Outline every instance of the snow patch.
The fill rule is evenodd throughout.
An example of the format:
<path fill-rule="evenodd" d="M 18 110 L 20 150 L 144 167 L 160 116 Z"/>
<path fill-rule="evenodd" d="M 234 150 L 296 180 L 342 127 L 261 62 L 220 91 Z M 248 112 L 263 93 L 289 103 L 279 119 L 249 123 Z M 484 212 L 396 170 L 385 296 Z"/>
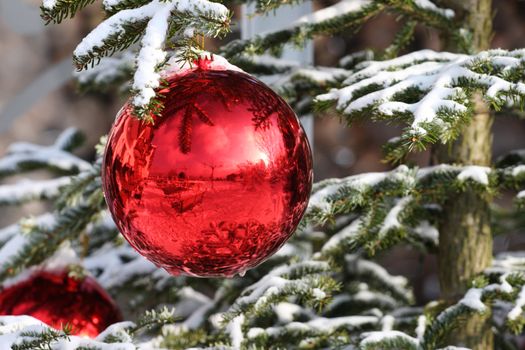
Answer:
<path fill-rule="evenodd" d="M 459 301 L 459 304 L 461 304 L 471 309 L 479 312 L 483 312 L 486 310 L 486 306 L 484 304 L 481 299 L 483 290 L 478 288 L 472 288 L 467 291 L 467 292 L 465 296 Z"/>

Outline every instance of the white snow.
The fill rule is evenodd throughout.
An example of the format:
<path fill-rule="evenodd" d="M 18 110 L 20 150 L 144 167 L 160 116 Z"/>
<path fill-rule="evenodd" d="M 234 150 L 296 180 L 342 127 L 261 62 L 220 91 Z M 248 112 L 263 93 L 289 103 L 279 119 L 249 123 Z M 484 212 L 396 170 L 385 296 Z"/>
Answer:
<path fill-rule="evenodd" d="M 135 322 L 127 321 L 116 323 L 111 325 L 98 335 L 95 339 L 98 341 L 103 342 L 109 336 L 118 336 L 119 339 L 124 340 L 124 342 L 132 343 L 133 339 L 129 335 L 127 330 L 136 326 Z"/>
<path fill-rule="evenodd" d="M 25 334 L 32 333 L 41 333 L 51 328 L 38 320 L 28 316 L 0 316 L 0 343 L 3 349 L 7 349 L 16 344 L 20 344 L 24 340 L 31 340 L 35 338 Z M 76 336 L 67 336 L 52 343 L 52 350 L 73 350 L 80 347 L 85 348 L 94 348 L 102 350 L 137 350 L 136 346 L 131 343 L 103 343 L 97 340 Z"/>
<path fill-rule="evenodd" d="M 47 164 L 47 165 L 66 171 L 71 171 L 78 170 L 82 171 L 91 169 L 91 164 L 79 158 L 68 152 L 62 150 L 55 145 L 49 146 L 42 146 L 25 143 L 14 143 L 8 149 L 8 154 L 0 160 L 0 171 L 3 172 L 16 171 L 20 164 L 31 163 Z"/>
<path fill-rule="evenodd" d="M 136 22 L 150 18 L 163 7 L 159 0 L 154 0 L 150 3 L 138 8 L 128 9 L 120 11 L 101 23 L 81 41 L 74 51 L 74 55 L 78 57 L 87 55 L 95 48 L 104 46 L 104 42 L 110 35 L 119 35 L 124 34 L 124 24 L 132 22 Z"/>
<path fill-rule="evenodd" d="M 322 248 L 321 252 L 326 252 L 338 247 L 340 244 L 340 242 L 351 238 L 357 235 L 361 224 L 363 220 L 357 219 L 352 222 L 352 223 L 341 230 L 335 234 L 326 242 Z"/>
<path fill-rule="evenodd" d="M 290 331 L 306 331 L 313 330 L 317 332 L 329 333 L 334 332 L 337 328 L 353 329 L 367 325 L 374 325 L 378 323 L 378 318 L 374 316 L 346 316 L 342 317 L 338 317 L 330 318 L 318 317 L 307 322 L 291 322 L 283 326 L 270 327 L 265 329 L 259 328 L 252 328 L 248 333 L 248 337 L 251 339 L 265 334 L 271 337 L 276 337 Z"/>
<path fill-rule="evenodd" d="M 54 179 L 46 180 L 34 180 L 24 179 L 14 184 L 0 185 L 0 203 L 19 203 L 24 201 L 43 198 L 46 199 L 54 198 L 60 194 L 60 188 L 70 183 L 72 177 L 66 176 Z"/>
<path fill-rule="evenodd" d="M 156 273 L 158 269 L 153 264 L 141 256 L 126 243 L 116 247 L 112 243 L 108 243 L 83 260 L 83 266 L 90 271 L 103 271 L 98 277 L 99 283 L 106 289 L 114 288 L 123 284 L 136 276 Z M 122 261 L 123 256 L 127 260 L 126 264 Z M 167 272 L 160 272 L 167 277 Z"/>
<path fill-rule="evenodd" d="M 400 215 L 402 212 L 412 200 L 412 196 L 407 196 L 399 199 L 393 208 L 391 208 L 384 220 L 379 232 L 379 239 L 385 238 L 389 231 L 397 228 L 401 227 L 400 219 Z"/>
<path fill-rule="evenodd" d="M 131 52 L 127 51 L 121 55 L 116 57 L 106 57 L 101 60 L 99 64 L 87 70 L 77 71 L 73 73 L 75 77 L 80 84 L 85 84 L 89 82 L 92 82 L 96 84 L 103 84 L 111 82 L 114 78 L 119 76 L 123 70 L 130 69 L 135 66 L 135 56 Z"/>
<path fill-rule="evenodd" d="M 181 298 L 174 306 L 177 316 L 184 318 L 191 316 L 195 311 L 204 305 L 211 303 L 212 301 L 210 298 L 190 287 L 182 287 L 177 293 L 178 298 Z"/>
<path fill-rule="evenodd" d="M 242 69 L 232 64 L 225 58 L 219 55 L 205 51 L 202 51 L 199 53 L 200 59 L 208 60 L 207 67 L 211 70 L 222 71 L 229 70 L 241 72 L 245 72 Z M 175 53 L 168 61 L 165 67 L 160 73 L 163 77 L 169 75 L 178 74 L 182 75 L 193 71 L 198 67 L 195 65 L 191 65 L 191 66 L 180 61 L 180 57 Z"/>
<path fill-rule="evenodd" d="M 407 287 L 408 282 L 406 278 L 402 276 L 394 276 L 389 274 L 383 267 L 376 263 L 371 261 L 362 259 L 358 256 L 354 254 L 347 254 L 345 258 L 347 265 L 347 271 L 350 273 L 354 273 L 358 275 L 370 276 L 371 275 L 380 280 L 386 285 L 395 290 L 400 294 L 403 294 L 407 292 L 405 288 Z"/>
<path fill-rule="evenodd" d="M 503 274 L 500 278 L 501 285 L 500 283 L 499 288 L 499 289 L 501 292 L 509 294 L 513 292 L 513 288 L 507 280 L 508 274 Z"/>
<path fill-rule="evenodd" d="M 43 0 L 43 7 L 49 10 L 51 10 L 56 6 L 57 0 Z"/>
<path fill-rule="evenodd" d="M 406 341 L 411 342 L 415 348 L 419 345 L 419 341 L 415 338 L 411 337 L 404 333 L 399 331 L 378 331 L 376 332 L 369 332 L 363 334 L 364 338 L 360 343 L 362 347 L 383 341 L 387 339 L 391 339 L 402 338 Z"/>
<path fill-rule="evenodd" d="M 507 317 L 510 320 L 515 320 L 522 315 L 523 311 L 523 307 L 525 306 L 525 286 L 523 286 L 520 291 L 515 302 L 515 305 L 508 314 Z"/>
<path fill-rule="evenodd" d="M 472 180 L 476 182 L 486 186 L 489 184 L 489 180 L 488 176 L 491 172 L 491 168 L 487 167 L 479 166 L 474 166 L 465 166 L 461 172 L 457 175 L 458 180 L 462 181 L 466 181 L 467 179 Z"/>
<path fill-rule="evenodd" d="M 480 312 L 482 312 L 486 310 L 486 306 L 484 304 L 481 300 L 483 290 L 479 288 L 472 288 L 467 291 L 467 292 L 465 296 L 459 301 L 459 303 L 473 310 Z"/>
<path fill-rule="evenodd" d="M 410 182 L 413 181 L 408 168 L 403 165 L 390 172 L 374 173 L 367 173 L 355 175 L 341 179 L 331 179 L 326 182 L 323 188 L 313 193 L 309 202 L 309 210 L 316 209 L 326 212 L 330 209 L 331 197 L 336 194 L 343 188 L 352 188 L 360 191 L 364 191 L 369 188 L 374 186 L 387 179 L 398 181 Z"/>
<path fill-rule="evenodd" d="M 141 42 L 141 46 L 137 59 L 137 68 L 134 77 L 133 88 L 138 91 L 133 100 L 134 106 L 146 106 L 156 95 L 155 90 L 159 85 L 160 74 L 156 70 L 164 62 L 167 54 L 163 48 L 170 17 L 172 12 L 176 6 L 176 3 L 161 3 L 153 1 L 151 5 L 155 4 L 160 7 L 155 9 L 147 26 Z"/>
<path fill-rule="evenodd" d="M 517 177 L 523 174 L 525 174 L 525 165 L 520 165 L 515 167 L 514 167 L 512 171 L 512 175 L 515 177 Z"/>
<path fill-rule="evenodd" d="M 98 25 L 95 29 L 84 38 L 74 51 L 74 56 L 79 57 L 94 54 L 93 50 L 103 46 L 109 37 L 124 35 L 126 24 L 143 21 L 148 21 L 144 35 L 141 40 L 141 48 L 138 54 L 135 73 L 132 86 L 137 92 L 133 100 L 134 106 L 145 107 L 155 95 L 155 90 L 159 85 L 159 80 L 161 76 L 159 69 L 166 61 L 167 53 L 164 49 L 169 22 L 173 12 L 177 12 L 199 16 L 203 13 L 213 13 L 219 18 L 227 19 L 228 9 L 221 4 L 204 0 L 191 0 L 173 1 L 152 0 L 151 2 L 137 8 L 127 9 L 118 12 Z M 107 8 L 115 5 L 118 1 L 110 0 L 103 3 Z"/>
<path fill-rule="evenodd" d="M 109 9 L 108 10 L 117 5 L 123 2 L 123 0 L 103 0 L 103 2 L 102 2 L 105 9 Z"/>
<path fill-rule="evenodd" d="M 418 7 L 431 11 L 448 18 L 453 18 L 455 14 L 453 10 L 449 9 L 443 9 L 438 7 L 433 3 L 429 0 L 414 0 L 414 2 Z"/>
<path fill-rule="evenodd" d="M 232 320 L 226 327 L 226 332 L 230 337 L 231 344 L 234 349 L 240 349 L 243 341 L 244 341 L 244 336 L 242 330 L 242 326 L 244 322 L 244 315 L 239 315 Z"/>
<path fill-rule="evenodd" d="M 343 317 L 326 318 L 322 317 L 306 322 L 306 325 L 314 329 L 326 332 L 332 331 L 342 326 L 348 327 L 352 328 L 362 326 L 366 324 L 374 324 L 378 321 L 377 317 L 373 316 L 341 316 Z"/>
<path fill-rule="evenodd" d="M 358 12 L 364 10 L 362 9 L 374 2 L 371 0 L 343 0 L 333 5 L 303 16 L 282 26 L 275 27 L 270 30 L 260 33 L 261 36 L 266 36 L 273 33 L 284 30 L 291 30 L 295 28 L 314 23 L 318 23 L 353 12 Z"/>
<path fill-rule="evenodd" d="M 392 315 L 385 315 L 381 320 L 381 330 L 384 331 L 389 331 L 393 330 L 395 319 Z"/>
<path fill-rule="evenodd" d="M 438 229 L 434 226 L 430 224 L 431 223 L 426 220 L 420 222 L 419 225 L 414 228 L 414 233 L 421 237 L 424 240 L 429 241 L 437 245 L 439 241 L 439 233 Z"/>
<path fill-rule="evenodd" d="M 314 288 L 312 291 L 312 293 L 315 299 L 320 300 L 322 300 L 326 298 L 326 293 L 320 289 L 318 288 Z"/>
<path fill-rule="evenodd" d="M 425 315 L 420 315 L 417 320 L 417 326 L 415 330 L 416 335 L 418 340 L 420 340 L 421 341 L 423 339 L 426 328 L 426 325 L 427 319 Z"/>
<path fill-rule="evenodd" d="M 282 302 L 273 306 L 273 309 L 280 323 L 286 324 L 294 321 L 295 315 L 300 313 L 302 309 L 299 305 L 286 302 Z"/>
<path fill-rule="evenodd" d="M 28 222 L 32 225 L 38 226 L 42 228 L 48 228 L 52 226 L 55 222 L 55 216 L 50 213 L 46 213 L 39 216 L 28 218 L 23 220 L 25 224 Z M 10 239 L 19 234 L 22 234 L 22 230 L 21 223 L 17 223 L 0 229 L 0 244 L 3 245 Z"/>
<path fill-rule="evenodd" d="M 318 101 L 337 100 L 337 109 L 347 114 L 358 111 L 372 105 L 378 105 L 378 110 L 389 117 L 398 112 L 407 112 L 413 114 L 413 120 L 411 126 L 413 135 L 422 135 L 426 133 L 424 126 L 428 123 L 432 123 L 445 131 L 450 126 L 438 116 L 444 109 L 453 111 L 459 114 L 463 114 L 467 111 L 466 100 L 466 94 L 463 88 L 457 85 L 460 79 L 470 79 L 483 86 L 487 89 L 486 98 L 496 98 L 499 94 L 514 91 L 525 93 L 525 84 L 519 83 L 510 83 L 495 75 L 479 74 L 470 70 L 470 66 L 475 60 L 484 59 L 490 61 L 494 60 L 496 65 L 508 62 L 501 55 L 513 56 L 519 62 L 523 62 L 522 52 L 518 50 L 509 52 L 498 50 L 489 51 L 473 57 L 465 55 L 442 52 L 438 53 L 430 50 L 423 50 L 385 61 L 369 61 L 358 64 L 355 72 L 344 81 L 342 88 L 333 90 L 316 98 Z M 422 99 L 414 103 L 406 103 L 394 100 L 395 95 L 412 87 L 419 89 L 426 93 Z M 371 85 L 378 85 L 383 87 L 379 90 L 371 92 L 358 98 L 354 98 L 355 93 Z M 419 2 L 424 6 L 425 1 Z M 513 61 L 515 67 L 518 62 Z"/>

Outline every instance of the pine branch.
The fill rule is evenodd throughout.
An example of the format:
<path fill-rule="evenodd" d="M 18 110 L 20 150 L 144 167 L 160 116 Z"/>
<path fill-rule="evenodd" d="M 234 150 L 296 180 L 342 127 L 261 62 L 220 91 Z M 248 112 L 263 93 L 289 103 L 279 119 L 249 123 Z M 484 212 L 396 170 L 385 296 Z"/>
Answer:
<path fill-rule="evenodd" d="M 83 200 L 76 205 L 64 209 L 54 213 L 55 219 L 53 223 L 48 227 L 44 227 L 26 222 L 23 226 L 26 232 L 26 235 L 19 235 L 14 237 L 5 244 L 0 250 L 0 255 L 2 259 L 0 262 L 0 280 L 4 280 L 8 277 L 16 275 L 21 270 L 31 266 L 39 264 L 52 255 L 58 249 L 62 242 L 71 239 L 76 238 L 105 206 L 105 204 L 98 179 L 94 182 L 98 185 L 92 186 L 86 186 L 82 194 Z M 99 165 L 87 171 L 96 175 L 100 170 Z"/>
<path fill-rule="evenodd" d="M 96 0 L 43 0 L 43 4 L 41 7 L 41 16 L 44 21 L 48 24 L 52 22 L 55 23 L 60 23 L 66 18 L 70 17 L 71 18 L 79 11 L 85 7 L 93 3 Z"/>
<path fill-rule="evenodd" d="M 61 339 L 67 339 L 69 335 L 67 332 L 62 332 L 49 328 L 47 328 L 41 331 L 28 331 L 20 332 L 19 337 L 22 339 L 17 344 L 13 344 L 11 347 L 12 350 L 47 350 L 52 348 L 50 344 L 55 343 Z"/>
<path fill-rule="evenodd" d="M 332 348 L 351 343 L 351 337 L 348 335 L 378 326 L 379 320 L 377 316 L 347 316 L 331 318 L 318 317 L 310 321 L 304 322 L 292 322 L 285 325 L 266 328 L 251 328 L 247 335 L 249 342 L 255 346 L 261 348 L 268 348 L 269 346 L 287 348 L 297 345 L 307 345 L 318 348 L 325 347 Z"/>
<path fill-rule="evenodd" d="M 413 350 L 420 350 L 419 344 L 418 340 L 402 332 L 396 331 L 383 331 L 379 332 L 371 332 L 362 334 L 365 339 L 361 340 L 359 348 L 365 350 L 378 350 L 388 348 L 400 349 Z"/>
<path fill-rule="evenodd" d="M 399 161 L 410 151 L 424 149 L 430 143 L 449 143 L 457 137 L 462 125 L 468 123 L 472 115 L 472 107 L 469 100 L 474 91 L 481 91 L 493 108 L 498 109 L 510 104 L 518 108 L 525 103 L 525 86 L 521 72 L 525 66 L 525 52 L 521 50 L 510 51 L 492 50 L 480 53 L 473 57 L 459 54 L 441 53 L 424 50 L 386 61 L 372 61 L 359 64 L 354 73 L 343 82 L 343 87 L 317 97 L 317 102 L 321 109 L 332 105 L 347 118 L 348 122 L 363 118 L 398 120 L 409 124 L 402 136 L 389 145 L 387 159 L 393 161 Z"/>
<path fill-rule="evenodd" d="M 152 0 L 103 0 L 102 3 L 103 7 L 109 18 L 109 16 L 113 15 L 118 12 L 128 9 L 137 8 L 145 5 Z"/>
<path fill-rule="evenodd" d="M 228 322 L 241 314 L 246 316 L 261 315 L 270 311 L 271 306 L 291 296 L 302 299 L 306 304 L 314 307 L 318 307 L 326 303 L 329 299 L 331 293 L 339 288 L 338 284 L 325 274 L 332 270 L 326 262 L 313 262 L 301 262 L 287 266 L 282 266 L 273 270 L 256 283 L 245 289 L 241 295 L 224 315 L 223 319 Z"/>
<path fill-rule="evenodd" d="M 192 37 L 197 34 L 205 36 L 218 37 L 228 32 L 231 14 L 223 5 L 205 0 L 171 1 L 152 0 L 148 3 L 138 2 L 105 2 L 106 9 L 117 11 L 86 36 L 74 51 L 74 61 L 79 71 L 85 69 L 90 65 L 95 65 L 104 57 L 112 55 L 117 51 L 121 51 L 140 41 L 140 47 L 137 57 L 137 62 L 132 87 L 134 95 L 132 100 L 137 116 L 150 120 L 149 113 L 157 111 L 157 105 L 155 89 L 159 87 L 161 78 L 159 71 L 166 63 L 168 59 L 166 49 L 171 45 L 170 40 L 174 40 L 173 46 L 186 47 L 182 52 L 191 53 L 195 51 L 192 47 L 195 43 Z M 194 55 L 183 59 L 193 60 L 198 58 Z"/>
<path fill-rule="evenodd" d="M 87 70 L 83 70 L 79 72 L 75 72 L 75 77 L 77 82 L 77 86 L 81 92 L 102 91 L 107 91 L 113 87 L 119 87 L 128 91 L 132 88 L 127 83 L 133 77 L 133 73 L 136 67 L 135 62 L 135 56 L 131 51 L 126 51 L 118 57 L 108 57 L 103 60 L 96 66 Z"/>
<path fill-rule="evenodd" d="M 8 148 L 6 156 L 0 159 L 0 178 L 17 173 L 16 174 L 35 169 L 46 168 L 65 173 L 75 173 L 90 169 L 92 165 L 68 152 L 75 147 L 81 139 L 77 130 L 73 129 L 68 129 L 58 138 L 54 145 L 48 146 L 42 146 L 26 143 L 14 143 Z"/>
<path fill-rule="evenodd" d="M 473 313 L 485 313 L 492 301 L 496 299 L 507 300 L 512 297 L 516 287 L 521 287 L 525 281 L 518 276 L 514 276 L 502 275 L 499 279 L 499 283 L 495 283 L 469 289 L 464 297 L 456 304 L 449 307 L 442 312 L 433 320 L 427 328 L 421 342 L 421 349 L 427 350 L 434 349 L 441 339 L 450 329 L 458 324 L 462 318 Z M 481 280 L 481 284 L 486 283 Z"/>
<path fill-rule="evenodd" d="M 387 47 L 382 55 L 382 59 L 386 60 L 388 59 L 392 59 L 398 56 L 400 52 L 410 44 L 414 38 L 414 33 L 417 23 L 417 22 L 413 20 L 409 20 L 403 25 L 401 30 L 396 35 L 392 43 L 389 47 Z"/>
<path fill-rule="evenodd" d="M 435 1 L 425 0 L 383 0 L 379 2 L 387 4 L 391 10 L 415 21 L 440 30 L 461 48 L 466 52 L 471 52 L 469 42 L 470 38 L 468 34 L 460 28 L 455 20 L 455 14 L 453 10 L 436 6 Z"/>
<path fill-rule="evenodd" d="M 286 29 L 261 35 L 249 40 L 235 40 L 220 49 L 222 53 L 226 58 L 232 58 L 237 55 L 244 53 L 251 55 L 258 54 L 262 54 L 268 50 L 274 54 L 278 54 L 286 42 L 292 42 L 297 45 L 302 45 L 306 40 L 321 34 L 333 34 L 349 28 L 356 28 L 380 12 L 383 8 L 383 6 L 375 2 L 367 0 L 361 0 L 357 1 L 343 1 L 336 4 L 300 18 L 292 23 Z"/>
<path fill-rule="evenodd" d="M 321 251 L 323 257 L 338 260 L 344 255 L 364 248 L 370 255 L 379 250 L 385 249 L 402 240 L 428 244 L 431 248 L 436 245 L 437 233 L 428 222 L 436 215 L 434 208 L 444 203 L 452 195 L 473 189 L 483 195 L 491 196 L 503 189 L 516 189 L 525 188 L 525 166 L 521 165 L 498 169 L 476 166 L 462 166 L 440 165 L 434 167 L 411 169 L 405 166 L 401 166 L 391 172 L 362 174 L 340 179 L 329 179 L 315 184 L 305 218 L 305 222 L 318 224 L 333 223 L 338 215 L 355 214 L 353 222 L 332 236 L 324 245 Z"/>
<path fill-rule="evenodd" d="M 37 181 L 26 179 L 13 184 L 5 185 L 0 185 L 0 205 L 17 205 L 36 200 L 55 200 L 60 194 L 60 190 L 71 182 L 71 177 L 60 177 L 52 180 L 43 180 Z"/>
<path fill-rule="evenodd" d="M 304 0 L 257 0 L 255 1 L 256 7 L 256 14 L 262 14 L 275 10 L 280 7 L 284 5 L 287 6 L 300 4 L 304 2 Z"/>

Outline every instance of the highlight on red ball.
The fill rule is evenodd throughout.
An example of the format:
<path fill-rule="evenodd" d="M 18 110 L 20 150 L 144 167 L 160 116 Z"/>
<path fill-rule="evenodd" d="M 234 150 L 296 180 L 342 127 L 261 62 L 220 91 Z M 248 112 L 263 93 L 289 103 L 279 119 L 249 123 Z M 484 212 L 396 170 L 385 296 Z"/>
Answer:
<path fill-rule="evenodd" d="M 66 270 L 56 271 L 45 271 L 41 270 L 34 273 L 27 279 L 3 289 L 0 293 L 0 315 L 26 315 L 31 316 L 56 329 L 61 330 L 65 328 L 69 329 L 72 335 L 94 338 L 111 324 L 122 321 L 122 315 L 116 304 L 103 288 L 91 277 L 72 277 Z"/>
<path fill-rule="evenodd" d="M 281 97 L 260 81 L 241 71 L 230 70 L 209 58 L 202 58 L 196 62 L 197 67 L 165 77 L 167 83 L 159 92 L 163 109 L 160 115 L 154 115 L 154 123 L 143 123 L 136 116 L 130 102 L 120 112 L 109 136 L 103 161 L 102 172 L 103 187 L 107 204 L 121 233 L 138 252 L 157 265 L 174 275 L 183 274 L 201 277 L 232 277 L 258 265 L 278 250 L 294 232 L 306 209 L 312 183 L 312 157 L 307 138 L 293 110 Z"/>

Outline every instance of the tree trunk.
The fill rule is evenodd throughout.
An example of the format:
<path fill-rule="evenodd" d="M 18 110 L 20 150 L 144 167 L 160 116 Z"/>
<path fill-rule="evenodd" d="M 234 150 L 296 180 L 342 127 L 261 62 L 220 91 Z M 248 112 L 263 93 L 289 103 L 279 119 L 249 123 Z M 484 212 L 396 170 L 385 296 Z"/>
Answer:
<path fill-rule="evenodd" d="M 451 302 L 455 302 L 464 295 L 472 279 L 491 264 L 493 243 L 490 224 L 489 195 L 480 195 L 468 190 L 449 199 L 443 206 L 443 214 L 439 227 L 440 250 L 438 259 L 439 269 L 439 276 L 442 298 Z M 471 123 L 463 130 L 462 137 L 450 147 L 443 146 L 437 149 L 436 156 L 439 163 L 450 163 L 487 166 L 491 164 L 492 144 L 492 134 L 491 130 L 493 119 L 488 107 L 483 101 L 480 95 L 474 96 L 475 114 Z M 447 0 L 444 4 L 453 8 L 463 23 L 472 31 L 472 48 L 475 52 L 489 49 L 492 32 L 492 21 L 491 0 Z M 488 350 L 494 347 L 489 313 L 485 315 L 469 317 L 464 324 L 454 328 L 446 341 L 447 345 L 464 346 L 474 350 Z M 455 50 L 448 42 L 448 49 Z"/>

